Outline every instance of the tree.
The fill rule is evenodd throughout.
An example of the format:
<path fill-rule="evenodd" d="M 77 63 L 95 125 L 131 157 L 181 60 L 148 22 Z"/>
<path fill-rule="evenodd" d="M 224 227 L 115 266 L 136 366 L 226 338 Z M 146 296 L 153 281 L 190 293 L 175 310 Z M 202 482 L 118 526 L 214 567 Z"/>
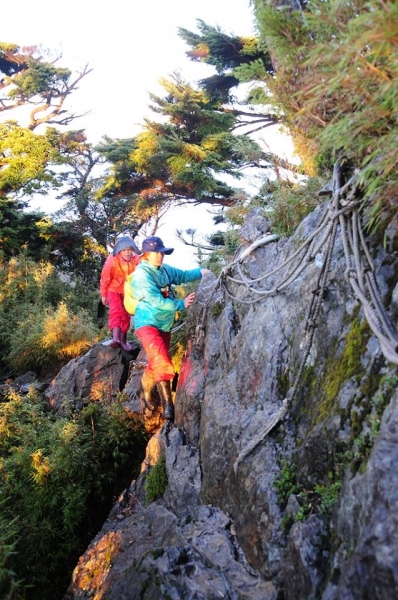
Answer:
<path fill-rule="evenodd" d="M 55 66 L 60 56 L 49 62 L 43 59 L 40 48 L 36 46 L 21 48 L 14 44 L 0 43 L 0 93 L 0 112 L 12 110 L 22 106 L 31 106 L 28 129 L 33 130 L 43 123 L 62 125 L 66 125 L 82 115 L 72 114 L 63 108 L 65 101 L 72 92 L 77 89 L 79 83 L 91 70 L 87 65 L 72 80 L 72 72 L 68 69 Z"/>
<path fill-rule="evenodd" d="M 145 120 L 145 130 L 134 139 L 109 142 L 97 148 L 112 165 L 111 175 L 103 191 L 108 196 L 135 198 L 140 207 L 149 209 L 171 201 L 185 203 L 207 203 L 219 206 L 228 206 L 233 204 L 237 193 L 235 188 L 225 182 L 226 175 L 237 182 L 242 176 L 242 168 L 253 164 L 253 157 L 261 157 L 261 148 L 246 136 L 233 135 L 232 131 L 236 121 L 236 115 L 220 109 L 219 102 L 208 98 L 204 91 L 195 89 L 175 74 L 171 80 L 163 80 L 162 84 L 167 93 L 163 98 L 150 94 L 152 110 L 163 117 L 161 122 Z"/>
<path fill-rule="evenodd" d="M 37 222 L 45 216 L 40 212 L 32 212 L 26 213 L 21 210 L 24 204 L 18 203 L 11 203 L 0 198 L 0 260 L 18 254 L 22 247 L 27 248 L 28 246 L 31 256 L 39 258 L 42 251 L 46 244 L 45 240 L 40 237 Z"/>
<path fill-rule="evenodd" d="M 55 159 L 56 153 L 46 135 L 38 135 L 27 129 L 19 127 L 15 122 L 7 122 L 0 125 L 0 257 L 6 258 L 19 251 L 22 245 L 28 244 L 31 252 L 37 255 L 46 243 L 40 238 L 36 223 L 43 215 L 39 212 L 24 212 L 28 204 L 26 197 L 34 193 L 44 192 L 51 186 L 56 185 L 54 176 L 48 168 L 49 162 Z"/>
<path fill-rule="evenodd" d="M 262 79 L 265 74 L 274 75 L 274 68 L 269 53 L 259 42 L 258 38 L 253 37 L 247 38 L 225 34 L 219 27 L 210 26 L 201 20 L 197 20 L 199 35 L 179 27 L 179 36 L 192 48 L 185 53 L 191 60 L 206 63 L 216 68 L 216 74 L 201 80 L 199 84 L 209 98 L 216 99 L 220 104 L 220 110 L 232 113 L 236 118 L 234 130 L 249 125 L 256 131 L 281 122 L 281 116 L 274 112 L 260 110 L 258 88 L 247 98 L 252 104 L 245 110 L 232 106 L 227 106 L 237 101 L 232 92 L 241 82 L 258 81 Z M 257 104 L 257 110 L 253 109 L 253 103 Z M 261 93 L 262 100 L 265 94 Z"/>
<path fill-rule="evenodd" d="M 0 251 L 3 258 L 7 258 L 12 255 L 24 244 L 28 244 L 31 255 L 37 257 L 47 243 L 42 236 L 42 230 L 37 225 L 44 215 L 39 212 L 26 212 L 29 199 L 33 194 L 44 194 L 61 186 L 66 177 L 65 172 L 59 169 L 60 165 L 68 165 L 67 153 L 72 151 L 72 144 L 67 145 L 54 128 L 47 128 L 45 133 L 39 134 L 34 131 L 39 125 L 46 124 L 66 125 L 80 115 L 70 114 L 63 108 L 66 98 L 76 89 L 79 82 L 90 72 L 87 67 L 73 79 L 70 69 L 55 67 L 58 58 L 50 62 L 45 61 L 38 47 L 21 48 L 14 44 L 0 43 L 0 113 L 6 114 L 24 107 L 30 109 L 28 127 L 22 127 L 14 119 L 0 123 Z"/>
<path fill-rule="evenodd" d="M 68 200 L 66 204 L 55 216 L 57 223 L 68 222 L 73 230 L 83 236 L 90 237 L 93 243 L 97 244 L 99 253 L 107 254 L 109 246 L 113 246 L 119 233 L 127 233 L 134 237 L 145 222 L 156 214 L 152 211 L 145 210 L 139 204 L 139 196 L 126 196 L 106 192 L 107 170 L 104 170 L 106 161 L 111 157 L 116 164 L 120 164 L 120 156 L 126 156 L 125 149 L 130 147 L 130 140 L 122 140 L 115 144 L 110 139 L 105 137 L 99 148 L 94 148 L 87 141 L 83 131 L 70 131 L 63 134 L 54 131 L 54 143 L 57 147 L 67 168 L 62 174 L 63 188 L 59 198 Z"/>

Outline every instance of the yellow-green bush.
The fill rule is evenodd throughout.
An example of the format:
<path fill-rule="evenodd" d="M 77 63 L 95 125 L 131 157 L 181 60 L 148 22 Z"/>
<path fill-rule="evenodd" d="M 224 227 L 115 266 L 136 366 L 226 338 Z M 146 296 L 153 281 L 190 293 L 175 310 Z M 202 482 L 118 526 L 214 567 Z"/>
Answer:
<path fill-rule="evenodd" d="M 14 370 L 20 372 L 28 370 L 39 370 L 51 364 L 74 358 L 80 355 L 98 339 L 98 332 L 83 309 L 74 315 L 62 301 L 55 310 L 49 307 L 43 309 L 39 306 L 33 306 L 29 311 L 22 315 L 20 320 L 16 324 L 10 343 L 11 348 L 8 357 L 8 362 Z"/>
<path fill-rule="evenodd" d="M 130 418 L 119 404 L 96 403 L 87 405 L 82 412 L 56 419 L 49 411 L 45 402 L 33 392 L 24 398 L 14 394 L 0 404 L 0 485 L 2 501 L 0 513 L 0 584 L 1 598 L 7 598 L 20 579 L 22 588 L 30 585 L 28 596 L 30 600 L 52 600 L 62 598 L 77 560 L 104 521 L 115 498 L 139 471 L 147 439 L 140 420 Z M 13 548 L 3 533 L 9 528 L 13 535 Z M 23 598 L 22 594 L 9 599 Z"/>
<path fill-rule="evenodd" d="M 43 261 L 36 263 L 30 259 L 22 252 L 19 256 L 0 264 L 0 347 L 2 370 L 11 369 L 15 375 L 27 370 L 39 371 L 46 368 L 51 364 L 60 364 L 83 353 L 92 343 L 98 339 L 99 329 L 95 319 L 98 300 L 98 290 L 85 287 L 77 275 L 72 281 L 62 281 L 59 274 L 51 263 Z"/>

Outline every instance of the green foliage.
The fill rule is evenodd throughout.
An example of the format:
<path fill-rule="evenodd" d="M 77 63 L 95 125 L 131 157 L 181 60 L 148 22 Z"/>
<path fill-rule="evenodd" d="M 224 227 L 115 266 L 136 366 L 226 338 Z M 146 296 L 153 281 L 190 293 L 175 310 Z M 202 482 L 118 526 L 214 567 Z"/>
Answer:
<path fill-rule="evenodd" d="M 274 482 L 280 504 L 285 506 L 290 494 L 294 494 L 300 507 L 294 516 L 284 515 L 280 526 L 287 532 L 294 521 L 305 521 L 309 514 L 318 513 L 330 517 L 339 498 L 343 482 L 344 473 L 349 468 L 353 474 L 358 471 L 363 472 L 379 431 L 383 413 L 396 391 L 398 380 L 394 369 L 381 378 L 376 384 L 377 388 L 371 396 L 370 401 L 363 397 L 359 399 L 358 405 L 354 404 L 350 410 L 349 423 L 352 433 L 349 446 L 345 451 L 336 451 L 333 467 L 322 480 L 313 484 L 298 482 L 295 475 L 296 469 L 293 462 L 283 461 L 280 471 Z M 358 337 L 358 343 L 363 345 L 363 336 L 366 332 L 359 333 L 359 322 L 355 321 L 352 328 L 346 339 L 346 347 L 342 354 L 343 362 L 348 370 L 353 369 L 357 372 L 357 365 L 356 360 L 363 354 L 358 348 L 354 349 L 354 340 Z M 337 375 L 339 388 L 341 384 L 338 370 Z M 343 421 L 347 418 L 342 416 Z"/>
<path fill-rule="evenodd" d="M 212 316 L 216 318 L 221 315 L 224 309 L 224 304 L 223 302 L 219 302 L 217 303 L 212 305 L 211 312 Z"/>
<path fill-rule="evenodd" d="M 339 497 L 340 492 L 342 485 L 341 479 L 336 481 L 331 481 L 328 485 L 316 484 L 314 487 L 315 492 L 319 498 L 319 510 L 321 514 L 328 514 L 333 508 Z"/>
<path fill-rule="evenodd" d="M 22 72 L 13 78 L 13 87 L 8 94 L 9 98 L 21 100 L 25 102 L 35 95 L 46 95 L 50 94 L 55 95 L 62 89 L 62 85 L 67 82 L 71 74 L 71 70 L 64 68 L 57 68 L 52 64 L 43 62 L 30 58 L 27 62 L 27 70 Z"/>
<path fill-rule="evenodd" d="M 232 99 L 231 90 L 241 81 L 249 81 L 263 76 L 267 73 L 273 73 L 273 67 L 267 50 L 260 46 L 257 38 L 247 38 L 225 34 L 219 27 L 213 27 L 198 19 L 197 24 L 199 35 L 179 27 L 179 36 L 192 48 L 186 54 L 194 61 L 199 61 L 214 66 L 219 76 L 211 76 L 202 80 L 200 84 L 210 98 L 226 103 Z"/>
<path fill-rule="evenodd" d="M 11 522 L 6 518 L 3 512 L 3 507 L 7 500 L 2 497 L 0 501 L 0 597 L 4 600 L 15 600 L 22 597 L 21 583 L 17 580 L 17 576 L 11 565 L 15 552 L 15 548 L 17 541 L 18 529 L 15 517 Z"/>
<path fill-rule="evenodd" d="M 260 189 L 257 199 L 261 198 L 266 207 L 266 216 L 270 219 L 272 227 L 272 231 L 280 235 L 284 235 L 288 236 L 292 235 L 304 218 L 316 208 L 321 202 L 318 192 L 320 188 L 324 185 L 325 181 L 318 177 L 311 177 L 306 180 L 299 182 L 294 182 L 287 180 L 279 179 L 273 182 L 269 181 Z"/>
<path fill-rule="evenodd" d="M 0 97 L 0 112 L 14 109 L 23 106 L 31 106 L 29 125 L 29 129 L 33 130 L 42 123 L 50 122 L 62 125 L 70 123 L 76 117 L 63 108 L 65 101 L 81 80 L 90 71 L 86 68 L 71 82 L 71 71 L 67 68 L 55 66 L 60 57 L 50 60 L 44 60 L 40 46 L 20 47 L 14 44 L 0 43 L 0 74 L 1 78 Z"/>
<path fill-rule="evenodd" d="M 240 170 L 248 161 L 250 145 L 258 155 L 258 145 L 242 136 L 236 137 L 231 133 L 237 118 L 231 112 L 220 110 L 220 104 L 212 100 L 202 91 L 196 89 L 176 75 L 170 80 L 161 80 L 167 95 L 163 97 L 151 95 L 152 109 L 163 117 L 162 122 L 146 121 L 146 129 L 131 142 L 131 150 L 127 155 L 125 143 L 112 142 L 98 148 L 110 160 L 115 161 L 111 175 L 100 193 L 118 197 L 129 196 L 140 199 L 142 208 L 160 207 L 170 200 L 192 200 L 230 206 L 235 201 L 235 190 L 218 177 L 227 174 L 238 180 L 241 176 Z"/>
<path fill-rule="evenodd" d="M 38 305 L 33 305 L 24 313 L 20 313 L 19 318 L 10 340 L 11 348 L 7 358 L 10 365 L 17 372 L 32 370 L 37 372 L 48 367 L 53 363 L 61 363 L 81 355 L 98 339 L 98 333 L 96 328 L 85 311 L 72 313 L 62 301 L 55 310 L 49 307 L 44 310 Z"/>
<path fill-rule="evenodd" d="M 282 463 L 280 471 L 278 475 L 274 481 L 274 487 L 276 491 L 278 498 L 278 502 L 283 505 L 285 505 L 290 495 L 298 492 L 299 487 L 296 481 L 296 466 L 292 463 L 285 460 Z"/>
<path fill-rule="evenodd" d="M 63 364 L 68 360 L 82 354 L 98 337 L 98 327 L 95 322 L 98 299 L 98 290 L 83 284 L 78 277 L 69 281 L 62 282 L 54 266 L 46 262 L 36 263 L 21 253 L 19 257 L 1 264 L 0 275 L 0 344 L 3 369 L 12 367 L 15 373 L 19 374 L 27 370 L 34 370 L 38 372 L 56 363 Z"/>
<path fill-rule="evenodd" d="M 6 523 L 12 523 L 16 552 L 7 556 L 9 575 L 14 572 L 16 578 L 33 587 L 28 593 L 31 600 L 54 600 L 67 585 L 71 571 L 78 557 L 103 521 L 119 488 L 133 477 L 134 470 L 138 473 L 146 438 L 140 420 L 131 420 L 119 405 L 90 404 L 80 413 L 72 413 L 66 417 L 54 417 L 49 413 L 45 402 L 33 393 L 23 398 L 13 393 L 7 401 L 0 404 L 0 478 L 3 502 L 0 520 L 0 528 Z"/>
<path fill-rule="evenodd" d="M 168 482 L 166 467 L 166 460 L 164 456 L 161 456 L 157 462 L 150 470 L 146 478 L 145 484 L 146 498 L 147 504 L 162 497 L 166 489 Z"/>
<path fill-rule="evenodd" d="M 43 213 L 21 211 L 24 207 L 24 203 L 0 198 L 0 260 L 7 259 L 17 254 L 23 249 L 29 252 L 30 256 L 40 259 L 46 245 L 45 241 L 41 238 L 37 224 L 43 217 Z"/>
<path fill-rule="evenodd" d="M 53 176 L 47 168 L 48 163 L 54 155 L 54 150 L 45 135 L 39 135 L 19 126 L 13 120 L 5 123 L 0 123 L 0 197 L 12 191 L 22 191 L 26 194 L 40 191 L 43 184 L 53 181 Z"/>
<path fill-rule="evenodd" d="M 297 482 L 296 476 L 297 466 L 285 459 L 282 463 L 280 472 L 274 481 L 274 487 L 277 493 L 279 503 L 283 506 L 285 506 L 291 494 L 295 495 L 300 505 L 294 517 L 290 515 L 284 515 L 281 524 L 282 529 L 287 532 L 290 528 L 294 521 L 305 521 L 309 514 L 316 512 L 326 515 L 330 515 L 330 513 L 338 499 L 342 484 L 343 469 L 340 465 L 336 466 L 336 470 L 329 473 L 327 483 L 316 483 L 312 489 L 304 488 L 303 485 Z"/>
<path fill-rule="evenodd" d="M 396 99 L 398 95 L 398 7 L 396 3 L 376 0 L 350 2 L 313 0 L 306 4 L 305 10 L 292 11 L 289 7 L 278 11 L 258 0 L 254 0 L 260 34 L 278 65 L 278 70 L 275 78 L 267 77 L 264 81 L 269 91 L 269 98 L 279 103 L 299 154 L 308 173 L 313 173 L 320 165 L 319 156 L 345 159 L 359 169 L 358 179 L 364 200 L 364 205 L 373 225 L 377 225 L 383 214 L 392 215 L 396 211 L 398 184 L 395 166 L 398 158 L 396 110 Z"/>
<path fill-rule="evenodd" d="M 318 194 L 319 190 L 326 182 L 325 178 L 315 177 L 310 177 L 300 182 L 294 182 L 280 178 L 275 181 L 267 181 L 249 203 L 241 200 L 224 212 L 224 220 L 227 224 L 227 230 L 222 233 L 222 247 L 216 248 L 207 259 L 205 263 L 215 274 L 219 274 L 222 268 L 231 261 L 240 244 L 239 233 L 239 228 L 244 222 L 250 212 L 257 207 L 262 208 L 264 216 L 270 220 L 272 232 L 285 236 L 291 235 L 306 216 L 320 204 L 321 200 Z"/>
<path fill-rule="evenodd" d="M 362 406 L 358 409 L 353 407 L 350 414 L 350 424 L 352 432 L 352 438 L 351 447 L 344 456 L 346 463 L 351 463 L 351 467 L 354 472 L 358 469 L 364 469 L 368 458 L 372 449 L 380 428 L 381 420 L 385 409 L 391 400 L 396 391 L 398 383 L 398 377 L 395 375 L 387 374 L 381 378 L 378 388 L 371 398 L 368 407 Z"/>

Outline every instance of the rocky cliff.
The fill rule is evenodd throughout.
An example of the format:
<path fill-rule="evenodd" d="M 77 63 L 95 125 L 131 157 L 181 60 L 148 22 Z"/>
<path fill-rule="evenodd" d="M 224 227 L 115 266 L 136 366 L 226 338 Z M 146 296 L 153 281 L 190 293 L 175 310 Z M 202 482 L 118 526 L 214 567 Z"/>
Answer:
<path fill-rule="evenodd" d="M 145 415 L 153 430 L 140 477 L 122 494 L 103 527 L 76 566 L 65 600 L 205 599 L 290 600 L 389 599 L 398 596 L 398 384 L 396 330 L 398 307 L 396 226 L 386 230 L 384 246 L 357 234 L 354 227 L 344 232 L 344 224 L 336 212 L 331 218 L 329 202 L 308 216 L 291 239 L 276 240 L 265 217 L 254 210 L 240 232 L 242 245 L 235 260 L 218 279 L 209 275 L 201 283 L 186 325 L 188 346 L 175 397 L 176 420 L 173 426 Z M 147 503 L 144 481 L 162 455 L 165 459 L 168 484 L 161 499 Z M 127 410 L 140 410 L 137 397 L 141 356 L 124 389 Z M 53 385 L 46 394 L 57 405 Z"/>

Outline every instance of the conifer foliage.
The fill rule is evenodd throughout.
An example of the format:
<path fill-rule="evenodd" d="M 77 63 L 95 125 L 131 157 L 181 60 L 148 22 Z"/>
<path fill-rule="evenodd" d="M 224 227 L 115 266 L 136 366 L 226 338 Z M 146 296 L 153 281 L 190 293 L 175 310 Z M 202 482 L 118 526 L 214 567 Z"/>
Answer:
<path fill-rule="evenodd" d="M 144 208 L 172 200 L 184 202 L 202 202 L 219 205 L 231 205 L 234 201 L 235 190 L 218 177 L 222 175 L 231 175 L 237 180 L 241 177 L 240 170 L 247 159 L 239 146 L 240 136 L 234 136 L 232 130 L 236 119 L 234 115 L 221 110 L 218 103 L 209 99 L 207 95 L 181 79 L 180 75 L 176 75 L 170 80 L 163 80 L 162 84 L 166 92 L 164 97 L 150 95 L 152 111 L 163 116 L 162 122 L 146 120 L 144 131 L 131 141 L 129 154 L 115 164 L 112 175 L 105 189 L 106 193 L 119 196 L 135 194 Z M 108 160 L 112 160 L 115 147 L 126 144 L 125 140 L 119 143 L 113 142 L 112 146 L 105 145 L 98 149 Z M 251 145 L 260 153 L 258 146 L 254 141 Z"/>
<path fill-rule="evenodd" d="M 296 147 L 309 173 L 323 172 L 337 157 L 359 171 L 358 180 L 361 185 L 365 208 L 373 225 L 377 224 L 383 216 L 389 218 L 396 212 L 398 201 L 398 183 L 395 166 L 398 159 L 397 131 L 398 59 L 398 8 L 396 3 L 383 0 L 354 0 L 349 2 L 313 0 L 303 4 L 285 3 L 277 9 L 278 2 L 254 1 L 261 39 L 268 48 L 278 67 L 275 77 L 264 77 L 264 93 L 277 100 L 285 116 L 285 121 L 295 139 Z"/>

